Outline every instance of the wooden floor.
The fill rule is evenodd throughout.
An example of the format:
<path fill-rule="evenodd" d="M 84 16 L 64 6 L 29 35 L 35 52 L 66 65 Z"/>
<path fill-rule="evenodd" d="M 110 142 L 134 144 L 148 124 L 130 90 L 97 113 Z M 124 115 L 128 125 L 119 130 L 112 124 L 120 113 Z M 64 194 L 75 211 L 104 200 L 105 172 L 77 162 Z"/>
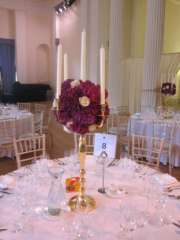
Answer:
<path fill-rule="evenodd" d="M 51 150 L 47 149 L 47 151 L 49 154 L 51 159 L 63 157 L 65 151 L 69 151 L 70 149 L 74 148 L 74 136 L 73 134 L 69 134 L 63 131 L 63 129 L 61 125 L 55 121 L 55 118 L 53 118 L 52 127 L 53 142 L 53 146 Z M 3 175 L 8 173 L 17 169 L 16 159 L 12 159 L 7 157 L 2 157 L 4 158 L 0 158 L 0 175 Z M 48 101 L 44 102 L 39 102 L 39 104 L 46 104 L 46 108 L 45 125 L 47 125 L 48 118 L 48 114 L 49 110 L 52 106 L 52 101 Z M 174 167 L 172 171 L 172 175 L 178 179 L 180 182 L 180 167 Z M 165 165 L 160 164 L 160 168 L 162 172 L 167 173 L 169 169 L 169 165 L 163 166 Z M 106 132 L 106 123 L 102 128 L 97 131 L 101 133 Z M 31 103 L 31 112 L 35 114 L 35 103 Z M 117 156 L 119 159 L 120 152 L 119 148 L 118 150 L 117 148 Z"/>

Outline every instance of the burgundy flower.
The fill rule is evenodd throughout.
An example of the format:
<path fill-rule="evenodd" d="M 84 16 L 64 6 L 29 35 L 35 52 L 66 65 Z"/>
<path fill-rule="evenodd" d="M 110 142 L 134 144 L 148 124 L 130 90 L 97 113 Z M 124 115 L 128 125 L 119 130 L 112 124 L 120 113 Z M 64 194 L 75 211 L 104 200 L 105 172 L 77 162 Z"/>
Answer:
<path fill-rule="evenodd" d="M 60 111 L 57 116 L 57 111 L 53 111 L 57 121 L 68 128 L 70 131 L 78 133 L 83 135 L 89 132 L 88 127 L 93 124 L 99 125 L 102 121 L 101 112 L 101 108 L 100 104 L 101 98 L 100 89 L 100 85 L 96 85 L 88 80 L 84 82 L 80 80 L 80 85 L 72 88 L 70 83 L 75 79 L 68 79 L 62 83 L 62 94 L 61 92 L 59 107 Z M 79 98 L 84 97 L 84 96 L 90 98 L 90 103 L 88 107 L 84 107 L 79 104 Z M 105 123 L 110 111 L 108 105 L 106 105 L 105 112 L 106 117 L 105 118 Z M 105 89 L 105 97 L 107 98 L 109 93 Z M 68 122 L 72 122 L 74 123 L 67 126 Z"/>
<path fill-rule="evenodd" d="M 161 94 L 162 93 L 165 95 L 175 95 L 176 93 L 176 86 L 174 83 L 172 88 L 172 83 L 163 83 L 162 86 Z"/>

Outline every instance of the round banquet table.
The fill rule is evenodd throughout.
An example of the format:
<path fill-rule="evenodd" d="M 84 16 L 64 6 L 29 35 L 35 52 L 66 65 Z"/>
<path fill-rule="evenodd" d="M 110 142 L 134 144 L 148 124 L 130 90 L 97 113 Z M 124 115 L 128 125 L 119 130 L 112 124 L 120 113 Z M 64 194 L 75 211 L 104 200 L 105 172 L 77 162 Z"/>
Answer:
<path fill-rule="evenodd" d="M 102 185 L 102 178 L 95 175 L 94 169 L 97 170 L 97 166 L 94 156 L 89 157 L 88 155 L 85 162 L 85 168 L 86 172 L 85 176 L 86 182 L 85 181 L 86 194 L 92 196 L 96 202 L 96 208 L 88 214 L 91 217 L 94 224 L 94 230 L 97 234 L 91 239 L 96 240 L 117 240 L 117 233 L 119 232 L 120 228 L 118 221 L 120 211 L 119 204 L 120 198 L 114 198 L 106 194 L 102 194 L 97 191 Z M 34 229 L 27 233 L 21 232 L 14 234 L 8 231 L 2 231 L 0 238 L 4 240 L 8 239 L 15 240 L 54 240 L 74 240 L 77 238 L 68 234 L 61 229 L 60 220 L 54 221 L 47 219 L 43 214 L 44 207 L 47 206 L 47 199 L 50 187 L 42 187 L 38 185 L 38 196 L 39 200 L 35 204 L 35 211 L 39 217 L 34 223 Z M 128 182 L 122 182 L 118 181 L 119 171 L 119 167 L 109 167 L 109 173 L 105 179 L 105 187 L 112 183 L 126 187 L 129 196 L 132 196 L 132 201 L 145 206 L 149 213 L 152 209 L 145 197 L 140 197 L 139 193 L 143 188 L 143 181 L 141 177 L 132 183 Z M 172 224 L 157 228 L 151 226 L 148 224 L 142 228 L 148 230 L 149 240 L 157 240 L 161 239 L 166 240 L 180 240 L 180 232 L 179 228 Z M 0 200 L 0 229 L 7 228 L 6 221 L 8 212 L 9 212 L 13 209 L 9 195 L 4 194 L 4 196 Z M 180 220 L 179 215 L 180 211 L 178 207 L 180 204 L 179 200 L 169 197 L 168 202 L 174 205 L 176 212 L 176 217 L 175 215 L 176 222 Z M 62 167 L 65 168 L 65 172 L 62 177 L 62 185 L 65 186 L 65 180 L 69 177 L 67 167 L 63 165 Z M 66 200 L 68 200 L 78 193 L 66 193 Z M 180 194 L 180 190 L 175 190 L 173 194 Z M 57 163 L 51 160 L 51 165 L 57 165 Z M 23 168 L 16 171 L 23 173 Z M 177 181 L 175 185 L 180 184 Z M 127 201 L 125 197 L 123 201 Z"/>
<path fill-rule="evenodd" d="M 149 136 L 152 137 L 153 133 L 153 127 L 152 120 L 138 120 L 138 118 L 136 115 L 132 115 L 131 118 L 131 136 L 134 132 L 137 135 Z M 175 148 L 172 160 L 172 162 L 175 167 L 179 167 L 180 165 L 180 127 L 176 125 L 175 127 L 175 131 L 173 140 L 173 144 L 177 145 L 175 147 Z M 165 166 L 168 162 L 168 157 L 162 154 L 161 159 L 161 161 Z M 172 123 L 176 120 L 172 119 L 164 119 L 160 122 L 168 123 Z"/>
<path fill-rule="evenodd" d="M 21 110 L 16 113 L 12 113 L 7 115 L 0 115 L 0 120 L 12 118 L 16 118 L 16 138 L 17 140 L 19 136 L 28 132 L 33 132 L 33 114 L 25 110 Z M 3 150 L 5 151 L 0 151 L 0 157 L 6 156 L 8 157 L 12 157 L 11 155 L 11 151 L 9 150 Z"/>

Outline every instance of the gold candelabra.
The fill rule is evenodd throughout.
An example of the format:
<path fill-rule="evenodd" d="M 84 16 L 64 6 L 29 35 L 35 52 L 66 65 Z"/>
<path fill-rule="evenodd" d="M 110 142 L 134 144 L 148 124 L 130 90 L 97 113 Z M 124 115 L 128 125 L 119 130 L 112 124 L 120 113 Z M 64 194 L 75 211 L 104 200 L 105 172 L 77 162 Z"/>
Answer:
<path fill-rule="evenodd" d="M 80 168 L 79 172 L 80 178 L 79 180 L 80 184 L 79 195 L 73 197 L 69 200 L 69 204 L 71 208 L 71 209 L 75 211 L 77 203 L 77 197 L 83 210 L 84 203 L 86 200 L 87 197 L 89 201 L 89 211 L 93 210 L 96 204 L 94 198 L 93 198 L 90 196 L 85 195 L 85 189 L 84 185 L 86 180 L 85 180 L 84 176 L 86 172 L 84 168 L 85 161 L 86 157 L 86 144 L 85 137 L 82 135 L 80 135 L 79 142 L 78 157 L 79 155 Z M 105 119 L 106 115 L 105 114 L 105 110 L 106 104 L 101 104 L 101 115 L 98 116 L 102 117 L 102 119 L 100 123 L 101 124 L 96 125 L 96 127 L 100 128 L 103 126 Z M 56 111 L 58 120 L 61 122 L 60 118 L 59 117 L 60 112 L 59 105 L 60 99 L 54 99 L 53 106 L 53 110 Z"/>

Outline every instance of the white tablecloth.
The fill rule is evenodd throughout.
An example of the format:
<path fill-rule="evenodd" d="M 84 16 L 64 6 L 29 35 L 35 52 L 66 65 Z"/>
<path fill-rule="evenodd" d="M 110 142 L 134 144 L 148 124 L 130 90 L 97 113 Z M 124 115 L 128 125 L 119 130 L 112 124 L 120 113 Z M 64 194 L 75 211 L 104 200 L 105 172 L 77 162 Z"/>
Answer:
<path fill-rule="evenodd" d="M 105 194 L 101 194 L 96 190 L 102 186 L 102 179 L 95 176 L 94 173 L 94 169 L 97 169 L 97 165 L 95 164 L 95 160 L 91 159 L 86 161 L 85 166 L 86 173 L 85 177 L 86 181 L 85 185 L 86 191 L 86 195 L 90 195 L 95 199 L 96 203 L 96 208 L 88 214 L 92 217 L 94 224 L 94 228 L 100 232 L 100 234 L 92 239 L 97 240 L 113 240 L 117 239 L 117 233 L 119 232 L 120 228 L 118 221 L 120 211 L 119 204 L 119 199 L 111 197 Z M 27 233 L 20 232 L 16 234 L 6 231 L 0 232 L 0 239 L 7 240 L 25 240 L 23 239 L 30 240 L 75 240 L 76 237 L 70 236 L 61 229 L 59 221 L 52 221 L 47 219 L 43 216 L 42 209 L 46 206 L 49 189 L 51 187 L 45 188 L 39 187 L 38 191 L 40 199 L 35 205 L 35 209 L 39 216 L 39 218 L 34 224 L 34 231 Z M 148 205 L 146 198 L 138 196 L 138 192 L 142 190 L 143 184 L 142 178 L 138 178 L 138 180 L 133 183 L 125 182 L 121 184 L 118 180 L 119 168 L 115 167 L 109 167 L 110 175 L 105 178 L 105 186 L 107 186 L 111 183 L 113 183 L 124 186 L 128 189 L 129 193 L 133 198 L 133 202 L 136 202 L 147 207 L 147 209 L 151 209 L 151 206 Z M 144 228 L 149 232 L 150 238 L 149 240 L 160 240 L 158 239 L 169 240 L 171 239 L 176 240 L 180 240 L 180 229 L 172 224 L 164 226 L 161 228 L 155 228 L 147 224 Z M 12 208 L 10 200 L 10 196 L 5 195 L 4 197 L 0 199 L 0 229 L 7 228 L 6 223 L 7 214 Z M 180 203 L 180 201 L 170 197 L 168 201 L 174 205 L 176 212 L 176 219 L 180 221 L 180 211 L 176 205 Z M 77 193 L 66 193 L 66 199 L 69 200 L 73 196 Z M 62 178 L 63 186 L 66 178 L 70 176 L 65 172 Z M 180 194 L 177 189 L 173 194 L 178 193 Z M 19 171 L 23 171 L 21 168 Z"/>
<path fill-rule="evenodd" d="M 32 123 L 33 119 L 33 114 L 29 112 L 24 110 L 25 111 L 18 111 L 18 113 L 16 114 L 4 115 L 0 115 L 0 119 L 16 118 L 16 138 L 17 140 L 19 136 L 28 132 L 33 132 L 33 127 Z M 0 153 L 0 157 L 7 156 L 7 157 L 11 157 L 11 151 L 5 150 L 7 151 L 1 151 Z"/>
<path fill-rule="evenodd" d="M 152 137 L 153 131 L 153 129 L 152 120 L 140 120 L 134 119 L 138 117 L 133 115 L 132 117 L 131 126 L 131 135 L 134 133 L 138 135 L 141 135 L 148 136 Z M 176 126 L 175 128 L 175 132 L 173 140 L 173 144 L 177 145 L 175 147 L 173 159 L 172 161 L 173 165 L 177 167 L 180 166 L 180 127 Z M 161 161 L 165 166 L 168 162 L 168 157 L 162 155 L 161 157 Z M 166 123 L 171 123 L 175 121 L 174 119 L 169 119 L 167 120 L 161 120 Z"/>

